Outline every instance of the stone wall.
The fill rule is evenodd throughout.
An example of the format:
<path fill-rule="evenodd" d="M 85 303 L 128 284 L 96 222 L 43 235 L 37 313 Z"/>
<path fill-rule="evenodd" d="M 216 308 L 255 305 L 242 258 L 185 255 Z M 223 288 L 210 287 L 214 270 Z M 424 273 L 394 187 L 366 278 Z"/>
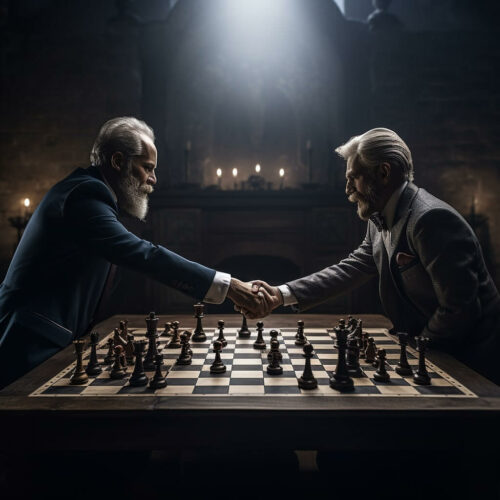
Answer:
<path fill-rule="evenodd" d="M 497 194 L 500 187 L 500 75 L 498 69 L 500 61 L 500 45 L 492 34 L 465 31 L 442 33 L 403 33 L 385 37 L 373 36 L 371 74 L 372 97 L 370 126 L 384 126 L 397 130 L 410 146 L 414 159 L 416 183 L 449 203 L 464 215 L 470 215 L 472 204 L 476 213 L 475 224 L 492 272 L 497 275 L 500 256 L 500 199 Z"/>

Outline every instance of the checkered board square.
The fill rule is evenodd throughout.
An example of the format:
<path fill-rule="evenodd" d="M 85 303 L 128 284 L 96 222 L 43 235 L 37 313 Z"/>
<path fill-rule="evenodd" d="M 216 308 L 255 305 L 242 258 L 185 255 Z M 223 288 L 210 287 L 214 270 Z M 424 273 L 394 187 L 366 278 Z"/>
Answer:
<path fill-rule="evenodd" d="M 253 331 L 250 338 L 238 338 L 237 328 L 226 328 L 224 332 L 227 344 L 220 355 L 227 369 L 224 374 L 210 374 L 210 368 L 215 356 L 211 346 L 218 334 L 212 329 L 205 329 L 208 340 L 204 342 L 190 342 L 193 354 L 191 364 L 184 366 L 174 364 L 181 350 L 167 348 L 168 338 L 160 337 L 159 351 L 163 354 L 164 363 L 163 372 L 168 371 L 166 388 L 153 390 L 148 387 L 131 387 L 127 381 L 134 367 L 128 367 L 128 376 L 120 380 L 111 379 L 109 375 L 110 367 L 103 364 L 103 371 L 99 376 L 91 377 L 85 385 L 71 385 L 69 380 L 76 363 L 70 365 L 30 395 L 38 397 L 99 396 L 119 396 L 123 397 L 144 396 L 238 396 L 351 397 L 477 397 L 474 393 L 431 362 L 426 362 L 432 384 L 424 387 L 414 383 L 411 376 L 403 377 L 397 374 L 394 369 L 399 359 L 400 348 L 396 340 L 384 329 L 364 328 L 366 332 L 373 337 L 377 346 L 386 349 L 390 381 L 383 383 L 372 379 L 377 369 L 361 360 L 361 365 L 365 376 L 354 379 L 355 390 L 350 393 L 340 393 L 329 386 L 329 379 L 336 366 L 337 357 L 332 330 L 305 327 L 305 335 L 314 348 L 314 355 L 311 360 L 312 370 L 318 382 L 318 389 L 305 390 L 298 388 L 298 379 L 303 373 L 305 362 L 302 348 L 295 345 L 295 329 L 287 328 L 281 329 L 279 337 L 283 371 L 283 375 L 269 375 L 266 370 L 268 362 L 267 357 L 268 350 L 261 351 L 252 347 L 257 335 Z M 408 346 L 408 362 L 416 368 L 418 362 L 418 353 Z M 97 359 L 102 363 L 106 354 L 105 339 L 100 342 Z M 145 329 L 134 329 L 135 340 L 142 338 L 146 333 Z M 84 352 L 84 366 L 88 361 L 90 350 Z M 269 330 L 264 330 L 264 337 L 269 345 Z M 147 372 L 148 377 L 152 377 L 154 372 Z"/>

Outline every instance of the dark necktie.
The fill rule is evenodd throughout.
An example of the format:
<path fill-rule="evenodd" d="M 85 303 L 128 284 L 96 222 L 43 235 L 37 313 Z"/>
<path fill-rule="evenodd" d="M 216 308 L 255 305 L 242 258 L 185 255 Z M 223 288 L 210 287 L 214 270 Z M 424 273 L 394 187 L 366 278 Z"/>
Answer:
<path fill-rule="evenodd" d="M 380 212 L 376 212 L 371 215 L 369 219 L 373 222 L 379 232 L 383 230 L 387 230 L 387 226 L 384 218 L 381 214 Z"/>

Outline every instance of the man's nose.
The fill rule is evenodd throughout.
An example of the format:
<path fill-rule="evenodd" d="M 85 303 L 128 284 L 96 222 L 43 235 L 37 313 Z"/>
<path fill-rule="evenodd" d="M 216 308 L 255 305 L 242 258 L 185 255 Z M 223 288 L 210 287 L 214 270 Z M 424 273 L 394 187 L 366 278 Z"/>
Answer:
<path fill-rule="evenodd" d="M 345 192 L 348 197 L 354 190 L 354 189 L 351 182 L 348 180 L 346 181 L 346 185 Z"/>
<path fill-rule="evenodd" d="M 156 185 L 157 181 L 157 178 L 155 173 L 150 173 L 148 176 L 148 183 L 153 184 L 151 185 Z"/>

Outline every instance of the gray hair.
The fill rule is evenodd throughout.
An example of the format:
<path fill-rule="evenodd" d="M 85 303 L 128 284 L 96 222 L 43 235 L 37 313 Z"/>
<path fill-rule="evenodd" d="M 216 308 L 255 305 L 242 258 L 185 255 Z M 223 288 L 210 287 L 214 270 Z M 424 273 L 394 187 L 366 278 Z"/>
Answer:
<path fill-rule="evenodd" d="M 145 122 L 132 117 L 118 117 L 110 120 L 103 124 L 94 143 L 90 156 L 90 161 L 93 166 L 101 166 L 109 163 L 113 154 L 118 151 L 122 152 L 126 157 L 138 156 L 143 154 L 143 141 L 142 136 L 145 136 L 154 142 L 155 138 L 153 130 Z"/>
<path fill-rule="evenodd" d="M 409 148 L 405 142 L 393 131 L 385 128 L 374 128 L 361 135 L 353 137 L 346 143 L 335 150 L 338 154 L 346 160 L 351 158 L 365 168 L 373 169 L 385 161 L 393 167 L 399 168 L 405 180 L 413 181 L 414 175 L 412 156 Z"/>

